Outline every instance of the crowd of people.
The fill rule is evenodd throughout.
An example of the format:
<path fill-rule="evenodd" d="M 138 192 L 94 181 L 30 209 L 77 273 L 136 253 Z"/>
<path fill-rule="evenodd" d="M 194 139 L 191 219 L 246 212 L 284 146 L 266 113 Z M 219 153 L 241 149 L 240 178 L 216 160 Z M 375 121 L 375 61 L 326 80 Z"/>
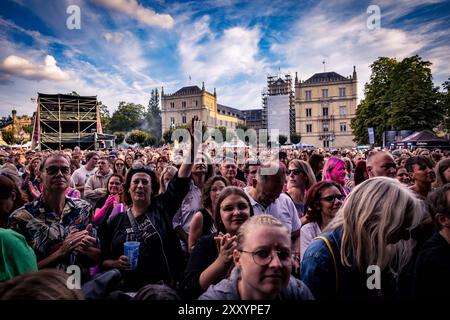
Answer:
<path fill-rule="evenodd" d="M 77 148 L 58 151 L 0 150 L 0 299 L 80 299 L 103 298 L 131 299 L 270 300 L 399 300 L 412 298 L 449 299 L 450 282 L 450 158 L 448 152 L 437 149 L 356 151 L 352 150 L 266 150 L 264 157 L 246 152 L 241 162 L 234 153 L 225 154 L 219 162 L 212 152 L 196 151 L 192 143 L 180 162 L 180 155 L 171 146 L 88 151 Z M 68 268 L 74 265 L 80 268 L 80 288 L 67 287 Z M 124 250 L 124 243 L 139 242 L 137 265 Z M 375 270 L 375 280 L 371 283 L 369 270 Z M 102 295 L 92 294 L 102 288 Z M 268 167 L 277 168 L 267 174 Z"/>

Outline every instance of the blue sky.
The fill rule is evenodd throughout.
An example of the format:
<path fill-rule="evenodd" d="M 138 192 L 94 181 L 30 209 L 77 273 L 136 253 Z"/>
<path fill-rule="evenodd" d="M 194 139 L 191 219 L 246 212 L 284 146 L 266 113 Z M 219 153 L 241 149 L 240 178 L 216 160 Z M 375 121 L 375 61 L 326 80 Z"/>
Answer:
<path fill-rule="evenodd" d="M 435 85 L 441 85 L 450 75 L 450 1 L 434 0 L 361 1 L 327 0 L 320 1 L 260 0 L 245 1 L 227 0 L 185 1 L 101 0 L 2 0 L 0 6 L 0 116 L 8 115 L 13 107 L 21 114 L 32 114 L 36 105 L 31 101 L 38 93 L 65 93 L 76 91 L 82 95 L 95 95 L 114 112 L 120 101 L 139 103 L 147 106 L 151 90 L 163 86 L 166 93 L 172 93 L 184 86 L 204 84 L 211 93 L 216 87 L 219 103 L 242 109 L 260 108 L 262 91 L 268 74 L 298 74 L 302 81 L 318 72 L 323 72 L 322 60 L 326 60 L 326 71 L 334 71 L 344 76 L 350 75 L 355 64 L 359 80 L 359 99 L 363 99 L 363 89 L 370 76 L 370 64 L 380 56 L 402 58 L 416 54 L 433 63 L 432 69 Z M 65 26 L 69 15 L 66 11 L 71 4 L 80 7 L 81 29 L 72 31 Z M 378 5 L 381 13 L 381 28 L 370 31 L 366 23 L 371 14 L 366 12 L 369 5 Z"/>

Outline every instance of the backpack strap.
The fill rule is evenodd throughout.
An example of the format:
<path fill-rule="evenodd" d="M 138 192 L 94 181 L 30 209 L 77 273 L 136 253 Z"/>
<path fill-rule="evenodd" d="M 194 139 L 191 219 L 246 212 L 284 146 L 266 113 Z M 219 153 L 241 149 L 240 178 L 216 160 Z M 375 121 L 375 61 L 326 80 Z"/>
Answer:
<path fill-rule="evenodd" d="M 336 293 L 338 292 L 339 284 L 339 277 L 337 265 L 336 257 L 329 241 L 326 237 L 322 236 L 318 236 L 314 238 L 314 240 L 319 239 L 324 241 L 328 249 L 331 254 L 333 261 L 334 268 L 335 272 L 336 284 Z"/>

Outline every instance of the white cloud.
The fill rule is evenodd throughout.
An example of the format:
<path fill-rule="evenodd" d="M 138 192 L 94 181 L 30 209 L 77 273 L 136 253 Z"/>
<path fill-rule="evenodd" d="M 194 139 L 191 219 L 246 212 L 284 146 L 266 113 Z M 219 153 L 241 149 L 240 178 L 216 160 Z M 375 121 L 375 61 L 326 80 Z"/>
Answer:
<path fill-rule="evenodd" d="M 66 72 L 62 70 L 58 67 L 55 59 L 53 56 L 49 55 L 46 56 L 43 65 L 36 64 L 24 58 L 14 55 L 10 55 L 6 57 L 0 65 L 0 69 L 6 73 L 20 77 L 28 79 L 37 80 L 41 80 L 45 79 L 57 81 L 65 81 L 70 79 L 70 75 Z"/>
<path fill-rule="evenodd" d="M 116 44 L 120 44 L 125 36 L 124 33 L 118 32 L 105 32 L 101 35 L 104 37 L 107 42 L 112 42 Z"/>
<path fill-rule="evenodd" d="M 259 58 L 259 49 L 258 44 L 262 36 L 260 31 L 257 27 L 251 28 L 247 28 L 240 26 L 232 27 L 224 30 L 222 34 L 214 34 L 209 27 L 210 18 L 206 15 L 193 24 L 187 25 L 182 28 L 178 49 L 181 59 L 181 65 L 185 74 L 194 76 L 193 80 L 199 82 L 204 81 L 212 85 L 222 84 L 238 76 L 243 75 L 252 77 L 256 74 L 264 74 L 265 63 L 264 59 Z M 235 88 L 237 89 L 239 84 L 237 82 Z"/>
<path fill-rule="evenodd" d="M 166 14 L 159 14 L 152 10 L 144 7 L 139 4 L 136 0 L 94 0 L 96 3 L 117 11 L 122 12 L 134 18 L 144 24 L 154 26 L 158 26 L 164 28 L 172 28 L 174 24 L 174 20 L 170 15 Z"/>
<path fill-rule="evenodd" d="M 311 14 L 298 21 L 292 28 L 293 32 L 291 37 L 272 45 L 271 50 L 275 54 L 286 58 L 285 62 L 289 68 L 299 71 L 300 80 L 305 80 L 315 73 L 323 72 L 322 60 L 326 60 L 326 71 L 335 71 L 346 77 L 351 74 L 353 65 L 356 65 L 358 76 L 358 98 L 363 99 L 364 84 L 369 80 L 371 71 L 369 65 L 381 56 L 395 57 L 399 60 L 415 54 L 420 54 L 425 59 L 431 59 L 432 63 L 449 64 L 443 60 L 446 52 L 448 57 L 448 49 L 441 49 L 434 51 L 434 57 L 441 59 L 433 62 L 433 52 L 427 53 L 427 48 L 433 41 L 443 33 L 439 32 L 433 33 L 427 25 L 416 28 L 412 31 L 382 27 L 377 30 L 369 30 L 366 26 L 366 20 L 368 16 L 365 12 L 346 20 L 336 16 L 325 2 L 322 2 L 313 9 Z"/>

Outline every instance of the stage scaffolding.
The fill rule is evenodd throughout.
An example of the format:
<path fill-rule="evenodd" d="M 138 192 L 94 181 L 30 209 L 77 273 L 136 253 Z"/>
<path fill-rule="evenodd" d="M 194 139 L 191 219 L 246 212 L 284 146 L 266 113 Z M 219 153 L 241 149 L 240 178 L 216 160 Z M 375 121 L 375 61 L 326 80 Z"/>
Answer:
<path fill-rule="evenodd" d="M 83 150 L 95 150 L 107 146 L 106 140 L 113 143 L 114 139 L 114 135 L 107 135 L 103 134 L 101 124 L 98 104 L 96 96 L 84 96 L 57 94 L 46 94 L 38 93 L 36 119 L 35 117 L 33 140 L 32 148 L 42 150 L 46 149 L 61 150 L 68 148 L 72 149 L 76 146 Z"/>

